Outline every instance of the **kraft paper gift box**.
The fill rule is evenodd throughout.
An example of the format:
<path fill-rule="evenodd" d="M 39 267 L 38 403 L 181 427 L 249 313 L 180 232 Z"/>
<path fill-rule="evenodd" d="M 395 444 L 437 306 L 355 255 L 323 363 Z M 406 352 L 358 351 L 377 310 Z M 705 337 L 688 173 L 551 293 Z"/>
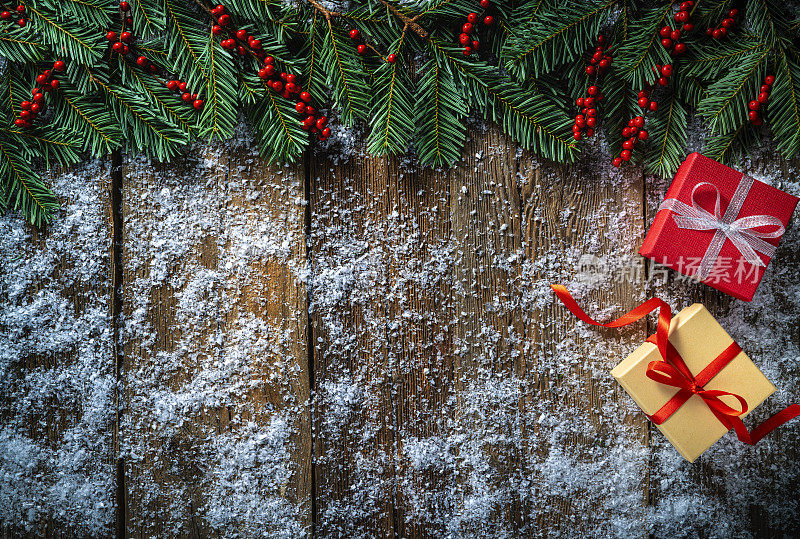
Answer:
<path fill-rule="evenodd" d="M 677 172 L 649 230 L 639 253 L 658 263 L 695 278 L 714 288 L 745 301 L 751 300 L 798 202 L 798 198 L 748 176 L 697 153 L 692 153 L 686 159 Z"/>
<path fill-rule="evenodd" d="M 675 315 L 670 326 L 669 340 L 683 359 L 693 376 L 697 374 L 732 344 L 733 340 L 702 304 L 693 304 Z M 701 397 L 695 394 L 658 427 L 683 457 L 692 462 L 710 447 L 728 431 Z M 611 373 L 645 413 L 649 416 L 655 413 L 678 392 L 678 388 L 655 381 L 646 376 L 648 363 L 662 359 L 657 346 L 647 341 L 615 367 Z M 742 351 L 702 388 L 709 390 L 722 390 L 737 394 L 746 400 L 749 412 L 775 391 L 774 387 L 753 363 L 746 354 Z M 733 404 L 736 400 L 723 398 L 723 402 Z"/>

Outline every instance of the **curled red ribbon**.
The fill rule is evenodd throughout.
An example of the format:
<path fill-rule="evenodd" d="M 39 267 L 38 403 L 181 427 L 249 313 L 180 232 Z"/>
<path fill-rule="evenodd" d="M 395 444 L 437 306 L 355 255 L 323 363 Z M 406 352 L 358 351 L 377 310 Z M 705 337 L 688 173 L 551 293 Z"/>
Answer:
<path fill-rule="evenodd" d="M 742 351 L 739 345 L 734 342 L 704 368 L 697 376 L 693 376 L 680 355 L 667 338 L 672 316 L 671 309 L 662 299 L 652 298 L 620 317 L 608 323 L 597 322 L 586 314 L 563 285 L 550 284 L 557 296 L 573 314 L 586 323 L 604 327 L 615 328 L 629 325 L 639 320 L 655 310 L 659 310 L 658 324 L 656 334 L 646 339 L 658 347 L 662 360 L 649 362 L 646 374 L 649 378 L 657 382 L 679 388 L 678 392 L 654 414 L 647 417 L 659 426 L 694 395 L 700 396 L 712 412 L 728 430 L 734 429 L 740 441 L 753 445 L 773 430 L 794 418 L 800 416 L 800 405 L 794 404 L 780 411 L 749 432 L 739 417 L 748 411 L 748 405 L 744 398 L 734 393 L 718 390 L 707 390 L 703 387 Z M 722 401 L 720 397 L 734 397 L 738 402 L 741 408 L 735 408 Z"/>

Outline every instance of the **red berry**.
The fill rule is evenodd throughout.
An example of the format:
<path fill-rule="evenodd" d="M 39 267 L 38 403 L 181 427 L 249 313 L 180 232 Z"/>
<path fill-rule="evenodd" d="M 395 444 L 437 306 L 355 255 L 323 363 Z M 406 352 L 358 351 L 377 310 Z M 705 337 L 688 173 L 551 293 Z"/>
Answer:
<path fill-rule="evenodd" d="M 672 30 L 669 26 L 663 26 L 660 31 L 660 34 L 662 38 L 666 38 L 670 37 Z"/>
<path fill-rule="evenodd" d="M 219 25 L 224 27 L 230 24 L 231 20 L 229 15 L 225 14 L 222 14 L 218 19 L 218 23 Z"/>
<path fill-rule="evenodd" d="M 154 64 L 150 64 L 148 68 L 150 72 L 154 74 L 158 72 L 159 71 L 158 67 Z"/>
<path fill-rule="evenodd" d="M 477 13 L 473 13 L 475 12 L 468 14 L 467 19 L 467 21 L 473 24 L 477 23 L 478 17 Z"/>
<path fill-rule="evenodd" d="M 470 43 L 471 39 L 468 33 L 461 33 L 459 37 L 459 41 L 462 45 L 466 45 Z"/>
<path fill-rule="evenodd" d="M 244 56 L 246 53 L 246 51 L 244 47 L 243 46 L 239 46 L 237 47 L 237 51 L 240 55 Z"/>
<path fill-rule="evenodd" d="M 120 53 L 124 48 L 124 44 L 121 42 L 116 42 L 112 47 L 115 52 Z"/>
<path fill-rule="evenodd" d="M 593 136 L 594 134 L 594 129 L 590 128 L 587 128 L 586 132 L 586 136 L 589 137 Z"/>
<path fill-rule="evenodd" d="M 765 83 L 770 86 L 774 84 L 775 81 L 775 77 L 772 75 L 768 75 L 765 79 Z"/>
<path fill-rule="evenodd" d="M 263 68 L 268 76 L 273 76 L 276 70 L 274 66 L 275 65 L 270 64 L 268 65 L 267 65 Z"/>
<path fill-rule="evenodd" d="M 623 149 L 627 150 L 631 150 L 633 147 L 633 142 L 630 138 L 629 140 L 624 141 L 622 145 Z"/>
<path fill-rule="evenodd" d="M 296 111 L 301 114 L 305 112 L 305 107 L 306 107 L 305 103 L 301 101 L 296 104 Z"/>
<path fill-rule="evenodd" d="M 213 25 L 212 28 L 212 32 L 213 34 L 218 36 L 222 34 L 223 32 L 223 30 L 221 26 L 217 25 Z"/>
<path fill-rule="evenodd" d="M 609 60 L 604 58 L 604 59 L 599 62 L 598 67 L 601 69 L 599 70 L 604 70 L 608 68 L 610 66 L 610 62 Z"/>
<path fill-rule="evenodd" d="M 752 121 L 758 118 L 759 118 L 759 114 L 757 110 L 750 110 L 748 113 L 748 117 L 750 121 Z"/>
<path fill-rule="evenodd" d="M 694 27 L 694 24 L 692 23 L 685 23 L 684 25 L 683 23 L 682 30 L 685 32 L 689 32 L 693 31 Z"/>
<path fill-rule="evenodd" d="M 174 80 L 169 80 L 166 85 L 169 90 L 174 91 L 178 90 L 178 81 Z"/>
<path fill-rule="evenodd" d="M 328 119 L 324 116 L 322 116 L 316 121 L 316 125 L 319 129 L 323 129 L 327 123 Z"/>
<path fill-rule="evenodd" d="M 321 134 L 324 138 L 328 138 L 331 134 L 331 132 L 330 128 L 326 127 L 323 130 L 322 128 Z"/>
<path fill-rule="evenodd" d="M 300 96 L 301 100 L 307 103 L 310 102 L 311 98 L 311 94 L 309 92 L 305 91 L 300 94 Z"/>
<path fill-rule="evenodd" d="M 725 37 L 727 34 L 728 29 L 724 27 L 719 28 L 719 30 L 722 37 Z"/>
<path fill-rule="evenodd" d="M 728 17 L 731 18 L 735 18 L 738 14 L 738 9 L 734 9 L 736 8 L 729 10 Z"/>
<path fill-rule="evenodd" d="M 595 108 L 591 108 L 587 110 L 586 115 L 590 117 L 596 117 L 597 112 Z"/>
<path fill-rule="evenodd" d="M 474 39 L 471 43 L 471 46 L 473 50 L 477 52 L 477 51 L 479 47 L 479 42 L 475 40 Z"/>
<path fill-rule="evenodd" d="M 188 84 L 185 82 L 179 82 L 178 85 L 178 89 L 182 92 L 186 91 Z"/>
<path fill-rule="evenodd" d="M 597 94 L 598 90 L 599 89 L 595 86 L 591 86 L 587 89 L 587 93 L 591 96 L 593 96 Z"/>
<path fill-rule="evenodd" d="M 749 102 L 748 108 L 752 111 L 757 111 L 761 108 L 761 104 L 758 100 L 754 100 Z"/>
<path fill-rule="evenodd" d="M 120 2 L 120 8 L 123 12 L 127 12 L 130 10 L 130 6 L 128 2 L 124 0 Z"/>
<path fill-rule="evenodd" d="M 30 110 L 32 114 L 36 114 L 41 110 L 41 106 L 39 102 L 33 102 L 31 106 Z"/>
<path fill-rule="evenodd" d="M 470 23 L 465 23 L 462 27 L 462 32 L 468 34 L 470 34 L 473 30 L 473 25 Z"/>
<path fill-rule="evenodd" d="M 640 130 L 638 134 L 638 138 L 643 141 L 647 139 L 649 135 L 647 131 L 643 130 Z"/>
<path fill-rule="evenodd" d="M 137 64 L 142 67 L 146 66 L 148 62 L 146 57 L 142 56 L 139 56 L 136 61 Z"/>
<path fill-rule="evenodd" d="M 594 106 L 595 102 L 595 98 L 591 97 L 588 97 L 584 99 L 584 106 L 586 107 L 590 107 Z"/>
<path fill-rule="evenodd" d="M 258 72 L 259 77 L 262 79 L 267 79 L 269 76 L 266 70 L 266 68 L 261 68 Z"/>
<path fill-rule="evenodd" d="M 679 39 L 681 35 L 681 31 L 676 29 L 672 31 L 669 37 L 674 41 L 680 40 Z"/>
<path fill-rule="evenodd" d="M 483 21 L 485 26 L 490 26 L 492 25 L 494 20 L 492 16 L 487 15 L 484 19 Z"/>
<path fill-rule="evenodd" d="M 660 77 L 658 80 L 658 84 L 661 86 L 667 86 L 668 84 L 668 79 L 665 77 Z"/>
<path fill-rule="evenodd" d="M 680 22 L 685 22 L 689 20 L 689 15 L 688 11 L 678 11 L 674 16 L 675 21 Z"/>
<path fill-rule="evenodd" d="M 629 150 L 623 150 L 620 155 L 623 161 L 629 161 L 631 157 L 631 151 Z"/>
<path fill-rule="evenodd" d="M 637 127 L 642 127 L 644 124 L 644 118 L 641 116 L 637 116 L 633 119 L 634 121 L 634 125 Z"/>
<path fill-rule="evenodd" d="M 65 62 L 58 60 L 54 62 L 53 69 L 56 71 L 62 72 L 66 69 Z"/>
<path fill-rule="evenodd" d="M 203 100 L 197 99 L 195 99 L 193 103 L 193 107 L 198 110 L 200 110 L 203 106 L 204 103 Z"/>
<path fill-rule="evenodd" d="M 58 80 L 54 79 L 50 81 L 50 86 L 52 90 L 55 90 L 59 88 L 60 84 Z"/>
<path fill-rule="evenodd" d="M 264 64 L 266 65 L 273 64 L 274 62 L 274 58 L 270 56 L 266 56 L 264 59 Z"/>
<path fill-rule="evenodd" d="M 287 73 L 285 79 L 287 83 L 295 83 L 296 81 L 296 75 L 289 73 Z"/>
<path fill-rule="evenodd" d="M 685 1 L 680 4 L 679 9 L 682 11 L 689 11 L 689 10 L 691 7 L 691 5 L 687 2 Z"/>
<path fill-rule="evenodd" d="M 769 93 L 770 89 L 770 86 L 766 84 L 763 84 L 760 88 L 759 93 Z"/>
<path fill-rule="evenodd" d="M 648 98 L 647 97 L 643 97 L 638 99 L 638 106 L 644 109 L 647 108 L 650 102 Z"/>
<path fill-rule="evenodd" d="M 41 74 L 37 76 L 36 80 L 39 85 L 40 83 L 40 85 L 45 83 L 47 79 L 47 76 L 43 74 Z"/>
<path fill-rule="evenodd" d="M 17 127 L 23 127 L 25 123 L 23 119 L 19 118 L 17 118 L 14 122 Z"/>
<path fill-rule="evenodd" d="M 287 82 L 285 86 L 285 90 L 290 94 L 295 93 L 297 89 L 296 84 L 291 82 Z"/>
<path fill-rule="evenodd" d="M 595 117 L 590 117 L 586 119 L 586 125 L 591 128 L 596 126 L 596 121 L 597 121 Z"/>
<path fill-rule="evenodd" d="M 355 40 L 359 38 L 360 37 L 360 33 L 358 29 L 354 28 L 349 31 L 349 35 L 350 39 Z"/>
<path fill-rule="evenodd" d="M 28 110 L 22 110 L 20 113 L 20 118 L 24 120 L 28 120 L 31 116 L 31 112 Z"/>
<path fill-rule="evenodd" d="M 191 101 L 191 94 L 188 92 L 184 92 L 181 97 L 184 102 L 187 102 Z"/>
<path fill-rule="evenodd" d="M 761 92 L 757 97 L 757 100 L 761 103 L 765 103 L 767 102 L 769 98 L 769 94 L 765 92 Z"/>
<path fill-rule="evenodd" d="M 236 37 L 241 40 L 246 40 L 248 36 L 248 34 L 246 30 L 245 29 L 241 29 L 236 32 Z"/>
<path fill-rule="evenodd" d="M 116 32 L 112 31 L 108 31 L 106 35 L 106 39 L 111 42 L 116 41 L 117 37 L 117 36 Z"/>
<path fill-rule="evenodd" d="M 224 5 L 219 4 L 214 8 L 218 11 L 217 12 L 221 14 L 225 12 L 225 8 L 226 9 Z"/>
<path fill-rule="evenodd" d="M 665 77 L 669 77 L 673 74 L 673 69 L 672 65 L 668 64 L 667 64 L 661 67 L 661 74 Z"/>
<path fill-rule="evenodd" d="M 583 107 L 584 103 L 584 98 L 580 97 L 582 98 L 577 98 L 576 103 L 577 106 L 579 107 Z"/>
<path fill-rule="evenodd" d="M 357 47 L 357 52 L 362 55 L 365 54 L 365 53 L 367 49 L 366 45 L 362 44 L 359 44 Z"/>
<path fill-rule="evenodd" d="M 718 28 L 713 30 L 712 35 L 714 39 L 721 39 L 721 38 L 723 35 L 721 29 Z"/>
<path fill-rule="evenodd" d="M 587 75 L 593 75 L 596 73 L 596 69 L 595 66 L 591 66 L 591 65 L 586 67 L 586 71 Z"/>
<path fill-rule="evenodd" d="M 389 63 L 390 63 L 394 64 L 396 60 L 396 55 L 394 54 L 390 54 L 386 57 L 386 61 Z"/>
<path fill-rule="evenodd" d="M 125 31 L 123 31 L 120 35 L 120 40 L 125 43 L 130 43 L 130 40 L 131 42 L 133 36 L 132 36 L 131 32 Z"/>
<path fill-rule="evenodd" d="M 728 18 L 723 20 L 721 24 L 722 24 L 723 27 L 728 29 L 732 28 L 735 24 L 735 23 L 734 19 L 730 18 Z"/>
<path fill-rule="evenodd" d="M 667 38 L 663 39 L 661 41 L 662 46 L 667 49 L 671 49 L 673 45 L 673 43 L 671 39 Z"/>
<path fill-rule="evenodd" d="M 471 47 L 470 46 L 466 46 L 465 48 L 464 46 L 463 52 L 464 56 L 469 56 L 473 51 Z"/>
<path fill-rule="evenodd" d="M 622 136 L 625 138 L 627 138 L 631 136 L 631 128 L 629 127 L 624 127 L 622 131 Z"/>
<path fill-rule="evenodd" d="M 262 44 L 261 40 L 252 38 L 250 38 L 249 43 L 250 47 L 255 50 L 259 50 L 262 48 Z"/>
<path fill-rule="evenodd" d="M 4 12 L 0 13 L 0 19 L 5 20 L 10 20 L 11 16 L 11 13 L 8 11 L 2 11 Z"/>
<path fill-rule="evenodd" d="M 284 85 L 282 81 L 274 81 L 272 87 L 275 91 L 279 93 L 283 91 Z"/>
<path fill-rule="evenodd" d="M 713 32 L 714 29 L 710 27 L 706 29 L 706 33 L 708 36 L 712 36 Z"/>
<path fill-rule="evenodd" d="M 598 44 L 603 45 L 605 42 L 605 36 L 601 34 L 600 36 L 599 34 L 597 40 Z"/>
<path fill-rule="evenodd" d="M 677 54 L 684 54 L 687 50 L 687 45 L 684 43 L 677 43 L 675 47 L 674 52 Z"/>
<path fill-rule="evenodd" d="M 581 135 L 580 132 L 574 132 L 573 136 L 576 141 L 581 139 Z"/>
<path fill-rule="evenodd" d="M 312 115 L 312 116 L 316 114 L 316 111 L 313 106 L 307 105 L 305 108 L 305 114 L 308 115 Z"/>
<path fill-rule="evenodd" d="M 484 8 L 488 8 L 490 5 L 490 1 L 488 0 L 480 0 L 480 6 Z"/>
<path fill-rule="evenodd" d="M 651 101 L 648 108 L 649 110 L 654 112 L 657 110 L 658 106 L 656 101 Z"/>
<path fill-rule="evenodd" d="M 614 167 L 618 167 L 621 166 L 622 162 L 622 159 L 618 157 L 613 159 L 612 163 Z"/>

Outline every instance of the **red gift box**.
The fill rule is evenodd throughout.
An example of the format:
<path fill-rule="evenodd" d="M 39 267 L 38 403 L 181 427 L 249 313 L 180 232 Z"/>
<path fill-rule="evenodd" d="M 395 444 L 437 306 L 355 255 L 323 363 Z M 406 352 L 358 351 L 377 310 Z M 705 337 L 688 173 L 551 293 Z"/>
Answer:
<path fill-rule="evenodd" d="M 735 297 L 747 301 L 752 299 L 799 199 L 776 188 L 754 179 L 697 153 L 692 153 L 684 161 L 671 184 L 640 250 L 640 254 Z"/>

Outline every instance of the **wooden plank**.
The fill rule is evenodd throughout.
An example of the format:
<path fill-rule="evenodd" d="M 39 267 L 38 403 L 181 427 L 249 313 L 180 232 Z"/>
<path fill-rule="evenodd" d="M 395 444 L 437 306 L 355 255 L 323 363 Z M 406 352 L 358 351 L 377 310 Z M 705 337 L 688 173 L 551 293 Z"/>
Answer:
<path fill-rule="evenodd" d="M 125 166 L 124 209 L 124 299 L 127 338 L 124 353 L 124 412 L 121 442 L 126 459 L 127 529 L 132 536 L 211 535 L 234 529 L 244 534 L 281 533 L 300 535 L 310 526 L 310 424 L 305 293 L 301 280 L 305 270 L 303 168 L 266 167 L 249 147 L 226 150 L 207 147 L 167 166 L 129 160 Z"/>
<path fill-rule="evenodd" d="M 115 381 L 110 310 L 111 284 L 109 260 L 111 237 L 109 192 L 110 180 L 107 162 L 94 161 L 69 169 L 53 169 L 45 178 L 63 204 L 51 225 L 38 230 L 26 224 L 16 215 L 0 215 L 0 378 L 0 478 L 0 527 L 6 536 L 107 536 L 113 534 L 115 472 L 113 439 L 115 420 Z"/>
<path fill-rule="evenodd" d="M 318 533 L 322 536 L 392 536 L 396 525 L 396 416 L 392 405 L 393 381 L 387 337 L 389 255 L 386 251 L 391 194 L 386 159 L 354 157 L 344 164 L 322 159 L 311 161 L 311 226 L 310 230 L 314 351 L 315 437 Z"/>
<path fill-rule="evenodd" d="M 656 519 L 687 498 L 687 491 L 692 493 L 693 503 L 701 506 L 694 510 L 703 515 L 713 514 L 715 521 L 724 522 L 728 533 L 734 535 L 775 536 L 792 535 L 797 530 L 800 501 L 784 493 L 796 491 L 800 482 L 797 460 L 800 455 L 800 425 L 793 422 L 776 431 L 754 448 L 738 442 L 734 433 L 728 434 L 692 464 L 683 461 L 658 432 L 654 433 L 653 483 L 668 486 L 652 490 Z M 704 304 L 776 386 L 778 391 L 744 420 L 751 428 L 787 405 L 800 401 L 796 380 L 800 373 L 796 360 L 800 339 L 798 328 L 800 313 L 796 300 L 796 275 L 800 269 L 800 260 L 797 255 L 800 237 L 795 226 L 791 223 L 752 303 L 742 302 L 669 270 L 653 292 L 667 299 L 677 310 L 697 301 Z M 800 187 L 790 180 L 796 163 L 788 163 L 766 153 L 737 168 L 800 196 Z M 671 180 L 650 178 L 647 184 L 647 223 L 651 222 Z M 665 527 L 655 526 L 655 533 L 664 533 Z M 694 532 L 701 532 L 699 522 Z"/>
<path fill-rule="evenodd" d="M 648 336 L 643 324 L 624 330 L 597 330 L 577 320 L 554 297 L 548 286 L 554 281 L 567 285 L 588 312 L 603 320 L 630 309 L 644 299 L 641 261 L 633 256 L 643 236 L 642 184 L 641 171 L 631 167 L 621 174 L 585 165 L 562 166 L 539 164 L 526 156 L 521 163 L 524 248 L 531 289 L 525 304 L 525 347 L 524 370 L 530 393 L 526 400 L 530 421 L 526 470 L 535 499 L 528 532 L 541 530 L 549 534 L 578 533 L 641 534 L 648 486 L 648 424 L 608 372 Z"/>

